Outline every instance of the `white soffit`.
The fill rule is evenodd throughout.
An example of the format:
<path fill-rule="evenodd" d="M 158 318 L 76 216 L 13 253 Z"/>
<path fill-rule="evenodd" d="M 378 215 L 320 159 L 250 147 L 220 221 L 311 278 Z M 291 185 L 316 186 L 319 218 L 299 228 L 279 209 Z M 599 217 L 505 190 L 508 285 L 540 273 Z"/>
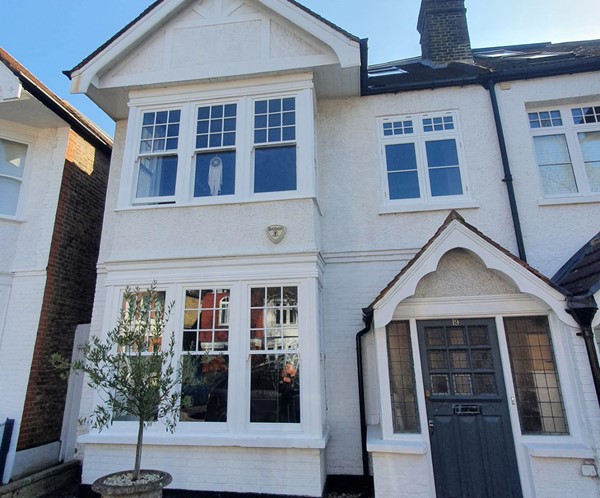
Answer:
<path fill-rule="evenodd" d="M 564 323 L 575 326 L 575 322 L 565 311 L 566 305 L 564 296 L 533 273 L 513 260 L 509 255 L 505 254 L 458 221 L 454 220 L 445 229 L 382 297 L 373 306 L 375 328 L 385 327 L 392 319 L 396 307 L 403 301 L 413 295 L 420 280 L 426 275 L 436 270 L 442 256 L 452 249 L 461 248 L 471 251 L 481 259 L 487 268 L 497 270 L 510 278 L 517 286 L 521 293 L 535 296 L 550 307 Z"/>
<path fill-rule="evenodd" d="M 109 106 L 108 99 L 121 97 L 116 90 L 126 88 L 243 78 L 248 75 L 265 75 L 334 66 L 351 71 L 356 77 L 355 92 L 359 91 L 360 43 L 286 0 L 165 0 L 148 13 L 72 74 L 71 92 L 86 93 L 104 108 Z M 107 90 L 106 99 L 100 94 Z"/>

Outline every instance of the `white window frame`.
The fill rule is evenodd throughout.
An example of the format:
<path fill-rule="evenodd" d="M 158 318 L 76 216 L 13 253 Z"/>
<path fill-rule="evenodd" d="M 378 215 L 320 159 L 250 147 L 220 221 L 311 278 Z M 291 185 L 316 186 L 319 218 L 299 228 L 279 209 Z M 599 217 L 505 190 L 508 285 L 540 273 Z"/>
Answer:
<path fill-rule="evenodd" d="M 470 201 L 467 170 L 463 150 L 463 143 L 457 111 L 449 110 L 417 114 L 387 116 L 378 118 L 377 122 L 380 151 L 382 189 L 384 198 L 382 211 L 385 212 L 418 210 L 429 207 L 442 209 L 447 206 L 466 207 L 474 207 L 476 206 L 463 206 Z M 462 194 L 432 196 L 426 152 L 426 142 L 440 140 L 455 140 Z M 416 163 L 419 186 L 419 197 L 407 199 L 391 199 L 389 186 L 386 153 L 386 145 L 415 144 Z M 454 127 L 451 131 L 446 129 L 424 132 L 424 119 L 451 117 Z M 384 136 L 384 126 L 396 122 L 412 121 L 412 133 Z"/>
<path fill-rule="evenodd" d="M 165 303 L 175 302 L 172 315 L 165 329 L 165 335 L 175 331 L 176 343 L 176 358 L 189 353 L 182 350 L 182 341 L 184 321 L 185 293 L 187 289 L 208 289 L 217 288 L 230 290 L 230 315 L 228 352 L 229 366 L 227 422 L 178 421 L 174 435 L 166 434 L 160 420 L 147 430 L 146 441 L 162 441 L 157 444 L 239 445 L 253 447 L 269 446 L 282 447 L 313 445 L 320 447 L 323 443 L 322 400 L 319 395 L 322 382 L 320 368 L 320 340 L 317 325 L 316 305 L 318 282 L 312 277 L 273 279 L 242 279 L 235 277 L 223 279 L 197 279 L 156 285 L 157 292 L 165 292 Z M 250 421 L 250 291 L 256 287 L 282 287 L 294 286 L 298 288 L 298 323 L 300 340 L 297 352 L 300 359 L 300 406 L 301 414 L 299 423 L 259 423 Z M 117 322 L 125 287 L 145 289 L 150 283 L 119 278 L 119 284 L 108 286 L 105 316 L 106 329 Z M 117 421 L 106 431 L 89 435 L 90 440 L 102 444 L 105 433 L 110 440 L 129 441 L 135 430 L 135 421 Z M 94 403 L 102 402 L 96 393 Z"/>
<path fill-rule="evenodd" d="M 0 136 L 1 139 L 16 143 L 26 147 L 26 151 L 22 166 L 21 165 L 23 173 L 21 177 L 17 177 L 0 173 L 0 177 L 11 179 L 20 183 L 18 195 L 15 208 L 15 213 L 11 215 L 11 214 L 0 213 L 0 218 L 10 220 L 15 220 L 19 217 L 21 210 L 22 199 L 24 195 L 24 187 L 26 184 L 27 177 L 29 176 L 29 169 L 28 164 L 30 161 L 30 157 L 32 148 L 31 144 L 32 138 L 25 139 L 9 134 L 2 132 Z"/>
<path fill-rule="evenodd" d="M 282 78 L 279 84 L 275 78 L 269 80 L 276 82 L 226 88 L 210 87 L 206 91 L 194 86 L 186 92 L 170 93 L 166 90 L 133 92 L 131 99 L 118 207 L 119 209 L 206 205 L 316 197 L 316 185 L 314 123 L 315 98 L 312 78 L 305 76 L 298 79 Z M 232 103 L 237 105 L 235 146 L 226 149 L 236 151 L 235 193 L 230 195 L 194 197 L 195 158 L 197 153 L 214 149 L 195 149 L 197 108 Z M 136 194 L 139 165 L 138 161 L 143 117 L 144 113 L 166 110 L 181 110 L 178 150 L 178 162 L 175 196 L 137 199 Z M 296 190 L 254 193 L 254 152 L 257 148 L 296 144 Z M 279 98 L 295 97 L 296 140 L 254 145 L 254 102 Z"/>
<path fill-rule="evenodd" d="M 600 200 L 600 192 L 591 190 L 577 134 L 581 132 L 600 132 L 600 122 L 595 123 L 575 124 L 572 114 L 572 109 L 591 107 L 600 107 L 600 103 L 578 104 L 548 106 L 543 108 L 527 108 L 526 119 L 532 113 L 539 113 L 559 111 L 562 123 L 534 128 L 529 125 L 533 155 L 536 166 L 541 195 L 543 199 L 551 200 L 558 199 L 571 199 L 575 200 L 579 198 L 596 197 Z M 563 135 L 566 141 L 572 169 L 577 189 L 577 192 L 567 193 L 548 194 L 544 192 L 542 175 L 537 160 L 534 137 L 552 136 Z"/>

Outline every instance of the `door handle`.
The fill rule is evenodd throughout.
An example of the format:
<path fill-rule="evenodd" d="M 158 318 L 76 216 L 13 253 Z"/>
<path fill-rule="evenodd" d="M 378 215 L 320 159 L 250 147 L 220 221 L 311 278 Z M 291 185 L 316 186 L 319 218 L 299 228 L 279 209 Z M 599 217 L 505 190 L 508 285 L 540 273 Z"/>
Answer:
<path fill-rule="evenodd" d="M 432 434 L 434 433 L 434 422 L 433 420 L 429 420 L 428 423 L 429 433 Z"/>

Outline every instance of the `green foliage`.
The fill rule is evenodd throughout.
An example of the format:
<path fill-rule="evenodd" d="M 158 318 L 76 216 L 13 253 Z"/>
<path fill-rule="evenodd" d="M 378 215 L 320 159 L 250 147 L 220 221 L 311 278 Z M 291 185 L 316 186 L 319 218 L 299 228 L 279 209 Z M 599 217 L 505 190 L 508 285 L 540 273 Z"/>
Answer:
<path fill-rule="evenodd" d="M 125 289 L 122 309 L 116 327 L 108 333 L 105 340 L 93 335 L 83 348 L 83 359 L 74 361 L 71 365 L 58 353 L 53 354 L 50 360 L 54 367 L 68 375 L 70 370 L 86 375 L 88 386 L 100 395 L 102 403 L 95 407 L 93 413 L 88 419 L 94 428 L 101 430 L 120 418 L 136 419 L 138 423 L 138 438 L 136 456 L 136 469 L 139 474 L 143 430 L 158 419 L 165 423 L 167 429 L 172 433 L 178 420 L 181 403 L 180 386 L 184 368 L 175 358 L 175 334 L 167 336 L 164 332 L 174 304 L 165 305 L 162 293 L 157 291 L 155 282 L 147 290 Z"/>

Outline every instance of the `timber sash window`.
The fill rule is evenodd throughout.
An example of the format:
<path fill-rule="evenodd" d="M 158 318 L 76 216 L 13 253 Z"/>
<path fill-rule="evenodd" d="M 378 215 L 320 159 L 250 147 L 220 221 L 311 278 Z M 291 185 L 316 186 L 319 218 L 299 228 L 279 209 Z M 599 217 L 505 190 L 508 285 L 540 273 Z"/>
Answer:
<path fill-rule="evenodd" d="M 229 299 L 230 293 L 229 289 L 188 289 L 185 293 L 185 303 L 182 353 L 184 354 L 184 364 L 185 373 L 182 385 L 182 395 L 185 399 L 181 414 L 181 420 L 190 421 L 227 422 L 228 377 L 229 365 L 229 331 L 228 322 L 222 319 L 228 312 Z"/>
<path fill-rule="evenodd" d="M 387 201 L 398 202 L 433 202 L 445 199 L 464 198 L 467 190 L 460 151 L 460 138 L 456 113 L 451 112 L 393 117 L 380 119 L 380 134 L 385 174 L 385 193 Z"/>
<path fill-rule="evenodd" d="M 544 197 L 589 195 L 600 193 L 600 106 L 573 107 L 569 106 L 559 106 L 549 109 L 529 112 L 528 116 Z"/>
<path fill-rule="evenodd" d="M 178 109 L 166 111 L 144 113 L 139 150 L 137 177 L 136 199 L 143 199 L 149 201 L 168 202 L 174 198 L 178 165 L 178 157 L 177 153 L 179 140 L 179 130 L 181 113 Z"/>
<path fill-rule="evenodd" d="M 250 329 L 250 361 L 251 365 L 250 382 L 250 422 L 293 423 L 300 423 L 300 364 L 298 322 L 298 288 L 294 286 L 268 286 L 251 288 Z"/>
<path fill-rule="evenodd" d="M 23 179 L 23 173 L 27 151 L 27 145 L 0 138 L 0 215 L 15 216 L 17 209 L 17 205 Z"/>

